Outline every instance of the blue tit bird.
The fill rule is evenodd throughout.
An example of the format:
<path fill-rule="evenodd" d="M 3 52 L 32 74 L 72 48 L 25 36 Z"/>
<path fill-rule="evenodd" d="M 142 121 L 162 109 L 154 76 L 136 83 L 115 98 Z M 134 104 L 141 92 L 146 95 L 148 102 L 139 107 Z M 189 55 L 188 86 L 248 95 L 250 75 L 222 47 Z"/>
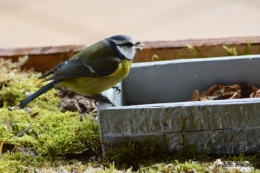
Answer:
<path fill-rule="evenodd" d="M 75 92 L 84 95 L 89 95 L 93 96 L 98 101 L 102 101 L 108 103 L 113 106 L 115 106 L 109 99 L 101 94 L 101 92 L 113 87 L 118 83 L 122 81 L 128 74 L 130 70 L 132 62 L 137 50 L 141 50 L 142 48 L 137 46 L 143 43 L 136 41 L 130 37 L 125 35 L 117 35 L 105 39 L 94 44 L 90 46 L 76 54 L 68 60 L 61 63 L 56 66 L 38 78 L 42 79 L 45 78 L 44 82 L 45 81 L 52 81 L 46 85 L 24 100 L 20 104 L 20 108 L 24 108 L 26 105 L 39 96 L 54 87 L 66 87 Z"/>

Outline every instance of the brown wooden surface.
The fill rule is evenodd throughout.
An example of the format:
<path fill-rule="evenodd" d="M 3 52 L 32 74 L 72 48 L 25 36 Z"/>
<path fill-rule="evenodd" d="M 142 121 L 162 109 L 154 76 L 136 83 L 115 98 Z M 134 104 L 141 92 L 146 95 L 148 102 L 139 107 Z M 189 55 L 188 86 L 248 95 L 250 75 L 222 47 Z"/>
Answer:
<path fill-rule="evenodd" d="M 244 55 L 247 45 L 251 41 L 251 46 L 247 49 L 247 53 L 252 54 L 260 54 L 260 37 L 236 37 L 234 38 L 206 39 L 187 40 L 173 41 L 160 41 L 146 42 L 143 50 L 138 52 L 135 57 L 134 62 L 147 62 L 152 61 L 152 57 L 156 55 L 162 60 L 169 60 L 183 58 L 211 57 L 227 56 L 230 54 L 223 47 L 224 44 L 230 48 L 235 47 L 238 55 Z M 76 53 L 81 50 L 88 46 L 85 45 L 70 45 L 66 46 L 55 46 L 43 47 L 21 48 L 4 48 L 0 49 L 0 57 L 13 59 L 15 61 L 21 56 L 28 55 L 29 59 L 24 66 L 27 68 L 33 68 L 37 71 L 44 72 L 48 70 L 63 61 L 68 59 Z M 194 46 L 198 51 L 191 51 L 187 49 L 187 44 Z"/>

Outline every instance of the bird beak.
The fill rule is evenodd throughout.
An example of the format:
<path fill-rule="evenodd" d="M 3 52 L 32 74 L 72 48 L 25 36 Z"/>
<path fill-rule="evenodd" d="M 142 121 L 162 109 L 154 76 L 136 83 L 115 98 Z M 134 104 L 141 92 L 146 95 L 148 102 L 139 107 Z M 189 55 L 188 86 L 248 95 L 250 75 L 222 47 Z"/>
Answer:
<path fill-rule="evenodd" d="M 136 42 L 135 47 L 136 45 L 135 49 L 138 50 L 142 50 L 144 48 L 142 47 L 137 47 L 137 44 L 139 46 L 143 46 L 145 44 L 142 42 Z"/>

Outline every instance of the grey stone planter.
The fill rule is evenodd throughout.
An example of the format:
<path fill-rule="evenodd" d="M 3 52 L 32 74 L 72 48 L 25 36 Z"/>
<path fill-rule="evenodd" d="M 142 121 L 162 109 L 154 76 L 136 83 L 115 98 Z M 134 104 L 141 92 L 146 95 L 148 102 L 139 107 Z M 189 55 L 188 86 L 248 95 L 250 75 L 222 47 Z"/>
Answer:
<path fill-rule="evenodd" d="M 120 141 L 126 138 L 134 140 L 142 140 L 147 137 L 154 137 L 162 150 L 167 151 L 180 150 L 183 142 L 188 145 L 195 145 L 198 153 L 207 148 L 212 153 L 228 153 L 232 154 L 245 153 L 253 153 L 260 152 L 260 99 L 256 98 L 244 99 L 190 102 L 189 100 L 194 90 L 198 89 L 200 93 L 208 89 L 211 85 L 216 84 L 230 85 L 240 83 L 248 83 L 248 86 L 256 85 L 260 87 L 260 55 L 252 55 L 250 56 L 245 56 L 180 60 L 133 64 L 132 68 L 128 77 L 119 85 L 121 89 L 121 93 L 119 94 L 112 90 L 108 90 L 106 94 L 118 107 L 110 107 L 106 104 L 100 104 L 98 108 L 98 115 L 100 126 L 100 133 L 102 140 L 112 142 Z"/>

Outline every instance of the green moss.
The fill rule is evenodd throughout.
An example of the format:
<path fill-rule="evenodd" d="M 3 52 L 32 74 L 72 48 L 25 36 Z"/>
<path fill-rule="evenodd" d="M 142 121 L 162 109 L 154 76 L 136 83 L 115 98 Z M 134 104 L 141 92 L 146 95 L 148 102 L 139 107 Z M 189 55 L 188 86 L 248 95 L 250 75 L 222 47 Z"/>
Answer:
<path fill-rule="evenodd" d="M 31 168 L 25 168 L 29 162 L 31 166 L 40 167 L 53 164 L 52 160 L 57 157 L 56 161 L 68 154 L 76 154 L 88 151 L 92 151 L 92 145 L 95 141 L 99 141 L 99 132 L 97 122 L 89 116 L 84 117 L 76 112 L 69 112 L 61 113 L 57 107 L 60 101 L 56 90 L 51 90 L 33 101 L 24 109 L 19 109 L 17 105 L 26 97 L 34 92 L 44 85 L 38 78 L 41 75 L 32 70 L 22 71 L 20 65 L 24 58 L 22 58 L 18 63 L 14 64 L 8 60 L 0 59 L 1 68 L 0 69 L 0 98 L 1 102 L 0 117 L 0 153 L 2 153 L 0 156 L 0 172 L 19 172 Z"/>
<path fill-rule="evenodd" d="M 28 57 L 21 57 L 17 63 L 12 63 L 10 60 L 0 59 L 0 67 L 1 65 L 0 72 L 0 106 L 5 108 L 19 105 L 20 102 L 28 96 L 30 95 L 46 84 L 46 82 L 43 82 L 37 78 L 41 75 L 41 73 L 37 73 L 32 70 L 25 71 L 21 70 L 21 65 L 26 61 Z M 37 107 L 46 109 L 50 110 L 57 109 L 57 105 L 59 104 L 60 100 L 55 89 L 53 89 L 36 99 L 30 103 L 29 107 Z M 45 103 L 48 101 L 48 104 Z"/>
<path fill-rule="evenodd" d="M 98 126 L 96 122 L 90 117 L 85 117 L 81 122 L 79 113 L 69 112 L 62 113 L 57 110 L 53 111 L 49 111 L 44 109 L 32 109 L 33 112 L 39 112 L 35 118 L 31 118 L 30 114 L 23 110 L 9 110 L 3 107 L 0 111 L 0 143 L 4 142 L 4 144 L 11 144 L 15 146 L 31 147 L 40 155 L 47 155 L 50 147 L 58 154 L 75 153 L 81 153 L 84 151 L 88 150 L 91 144 L 90 143 L 98 137 Z M 25 134 L 21 137 L 17 137 L 16 135 L 23 130 L 29 127 L 31 126 L 27 134 Z"/>
<path fill-rule="evenodd" d="M 140 164 L 150 164 L 165 159 L 165 157 L 167 157 L 166 153 L 162 152 L 158 147 L 154 138 L 147 138 L 140 142 L 138 141 L 132 141 L 128 139 L 125 139 L 124 141 L 116 143 L 104 145 L 110 149 L 106 152 L 106 156 L 110 159 L 108 160 L 115 162 L 116 167 L 121 169 L 126 168 L 132 167 L 135 171 L 139 168 Z"/>
<path fill-rule="evenodd" d="M 172 162 L 174 163 L 162 164 L 156 164 L 151 167 L 144 167 L 140 169 L 141 171 L 146 172 L 150 172 L 154 173 L 159 172 L 165 173 L 172 172 L 178 172 L 176 173 L 185 172 L 208 172 L 208 168 L 207 167 L 203 167 L 201 164 L 197 163 L 192 163 L 191 161 L 184 163 L 180 163 L 177 161 Z"/>

